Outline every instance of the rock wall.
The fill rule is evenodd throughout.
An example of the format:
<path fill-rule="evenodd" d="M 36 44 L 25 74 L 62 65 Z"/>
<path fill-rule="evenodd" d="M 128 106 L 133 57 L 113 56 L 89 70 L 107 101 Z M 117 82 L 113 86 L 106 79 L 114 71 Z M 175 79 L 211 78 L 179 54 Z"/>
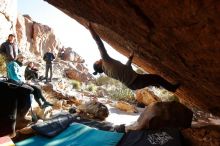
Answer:
<path fill-rule="evenodd" d="M 53 31 L 50 27 L 37 22 L 33 21 L 31 17 L 27 15 L 23 16 L 18 16 L 16 28 L 17 33 L 17 37 L 19 44 L 20 48 L 23 52 L 27 52 L 32 53 L 41 58 L 48 49 L 49 48 L 51 48 L 54 53 L 57 54 L 58 54 L 58 49 L 60 48 L 61 44 L 58 39 L 55 35 Z"/>
<path fill-rule="evenodd" d="M 58 56 L 58 52 L 63 46 L 56 35 L 55 35 L 53 31 L 50 27 L 34 21 L 30 16 L 26 15 L 23 16 L 17 13 L 17 0 L 0 0 L 0 45 L 7 40 L 9 34 L 12 33 L 16 35 L 17 43 L 21 51 L 26 57 L 28 61 L 34 61 L 40 70 L 40 74 L 44 75 L 44 66 L 45 68 L 44 62 L 42 58 L 45 52 L 50 48 L 51 48 L 55 55 L 57 59 L 54 63 L 55 73 L 55 77 L 61 77 L 65 76 L 65 70 L 67 69 L 76 68 L 74 74 L 77 74 L 77 76 L 70 76 L 75 79 L 82 81 L 89 80 L 93 78 L 86 67 L 84 63 L 84 59 L 75 52 L 69 47 L 65 48 L 65 61 L 59 61 Z M 83 74 L 83 80 L 81 78 L 80 74 Z"/>
<path fill-rule="evenodd" d="M 6 40 L 10 32 L 11 33 L 15 33 L 15 27 L 17 15 L 17 0 L 0 0 L 0 42 L 2 42 Z"/>
<path fill-rule="evenodd" d="M 96 32 L 106 41 L 119 52 L 127 56 L 131 50 L 135 51 L 134 63 L 138 65 L 150 73 L 155 73 L 160 75 L 172 82 L 181 82 L 181 87 L 176 93 L 182 101 L 186 102 L 192 106 L 197 106 L 216 115 L 220 116 L 220 59 L 220 19 L 219 15 L 220 11 L 220 1 L 216 0 L 197 0 L 193 1 L 189 0 L 179 1 L 174 0 L 154 1 L 148 0 L 142 1 L 138 0 L 118 1 L 100 1 L 96 0 L 78 1 L 72 1 L 64 0 L 60 1 L 54 0 L 45 0 L 61 10 L 68 15 L 76 20 L 83 25 L 91 21 Z"/>
<path fill-rule="evenodd" d="M 25 53 L 34 55 L 39 58 L 41 58 L 48 49 L 51 48 L 54 53 L 57 57 L 58 53 L 62 47 L 64 47 L 58 38 L 50 27 L 34 21 L 30 16 L 26 15 L 22 16 L 18 15 L 17 19 L 16 28 L 17 38 L 19 46 L 22 52 Z M 85 63 L 84 59 L 75 52 L 73 50 L 71 47 L 64 48 L 65 50 L 64 54 L 64 58 L 66 61 L 70 61 L 80 63 Z"/>

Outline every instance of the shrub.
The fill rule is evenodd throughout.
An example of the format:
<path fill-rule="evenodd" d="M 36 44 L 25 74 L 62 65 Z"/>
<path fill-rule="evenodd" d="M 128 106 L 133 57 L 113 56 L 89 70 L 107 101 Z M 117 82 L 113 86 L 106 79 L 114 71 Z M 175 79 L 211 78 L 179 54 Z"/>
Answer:
<path fill-rule="evenodd" d="M 133 102 L 135 101 L 134 94 L 135 93 L 131 92 L 133 91 L 127 88 L 116 88 L 116 90 L 110 90 L 109 93 L 110 98 L 116 100 L 120 100 L 129 102 Z"/>
<path fill-rule="evenodd" d="M 5 75 L 6 75 L 6 69 L 5 56 L 0 54 L 0 74 Z"/>
<path fill-rule="evenodd" d="M 87 85 L 86 90 L 91 92 L 95 92 L 97 89 L 96 85 L 92 83 L 88 84 L 90 85 Z"/>
<path fill-rule="evenodd" d="M 117 100 L 121 100 L 129 102 L 131 102 L 135 101 L 134 94 L 133 92 L 119 81 L 111 78 L 107 76 L 100 76 L 100 77 L 96 79 L 96 85 L 100 86 L 105 85 L 106 85 L 106 89 L 108 93 L 108 96 L 112 99 Z"/>
<path fill-rule="evenodd" d="M 116 80 L 104 75 L 101 75 L 103 76 L 99 76 L 96 80 L 95 83 L 97 86 L 108 85 L 114 85 L 118 83 L 119 81 Z"/>
<path fill-rule="evenodd" d="M 76 80 L 72 80 L 71 83 L 74 89 L 78 89 L 77 90 L 81 88 L 81 83 L 80 82 Z"/>
<path fill-rule="evenodd" d="M 174 95 L 174 94 L 170 92 L 165 89 L 161 88 L 156 88 L 152 89 L 152 90 L 156 96 L 160 98 L 162 102 L 163 101 L 177 101 L 178 102 L 179 101 L 178 97 Z"/>

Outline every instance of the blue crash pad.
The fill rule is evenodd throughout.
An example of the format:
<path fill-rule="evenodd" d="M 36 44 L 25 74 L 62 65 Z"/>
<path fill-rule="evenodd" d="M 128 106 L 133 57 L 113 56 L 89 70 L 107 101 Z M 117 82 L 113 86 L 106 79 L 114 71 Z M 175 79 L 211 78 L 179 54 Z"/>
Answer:
<path fill-rule="evenodd" d="M 55 137 L 49 138 L 38 135 L 24 140 L 17 143 L 16 142 L 16 146 L 116 146 L 119 141 L 120 141 L 124 134 L 122 133 L 113 132 L 98 130 L 79 123 L 72 123 L 67 129 Z"/>

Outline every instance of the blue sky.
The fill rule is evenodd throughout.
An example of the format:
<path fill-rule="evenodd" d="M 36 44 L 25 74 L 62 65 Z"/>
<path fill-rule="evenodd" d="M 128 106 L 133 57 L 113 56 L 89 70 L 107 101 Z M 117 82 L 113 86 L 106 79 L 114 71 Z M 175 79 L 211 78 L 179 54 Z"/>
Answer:
<path fill-rule="evenodd" d="M 42 0 L 18 0 L 18 12 L 21 14 L 27 14 L 35 21 L 50 26 L 54 31 L 57 36 L 61 42 L 65 47 L 69 47 L 73 48 L 75 52 L 76 52 L 80 55 L 86 60 L 86 64 L 87 64 L 90 71 L 91 72 L 93 71 L 92 66 L 93 62 L 100 58 L 100 55 L 97 47 L 88 30 L 73 19 L 66 15 L 62 12 L 53 6 Z M 123 63 L 125 63 L 127 59 L 123 56 L 110 47 L 106 42 L 105 45 L 110 56 L 114 56 L 115 59 L 119 60 Z"/>

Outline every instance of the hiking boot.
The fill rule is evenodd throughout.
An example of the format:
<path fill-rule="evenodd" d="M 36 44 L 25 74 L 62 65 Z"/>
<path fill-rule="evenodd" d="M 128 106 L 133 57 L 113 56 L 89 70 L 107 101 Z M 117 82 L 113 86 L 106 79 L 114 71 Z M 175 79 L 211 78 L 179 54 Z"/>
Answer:
<path fill-rule="evenodd" d="M 41 107 L 42 109 L 48 107 L 49 106 L 53 106 L 53 104 L 49 102 L 45 101 L 43 105 Z"/>
<path fill-rule="evenodd" d="M 76 113 L 76 107 L 73 107 L 69 109 L 69 113 L 72 113 L 70 114 Z"/>
<path fill-rule="evenodd" d="M 32 110 L 31 112 L 31 121 L 35 123 L 36 122 L 38 121 L 38 117 L 37 116 Z"/>
<path fill-rule="evenodd" d="M 38 79 L 33 79 L 34 82 L 40 82 L 40 80 Z"/>
<path fill-rule="evenodd" d="M 45 80 L 46 78 L 47 77 L 40 76 L 38 79 L 41 81 Z"/>

